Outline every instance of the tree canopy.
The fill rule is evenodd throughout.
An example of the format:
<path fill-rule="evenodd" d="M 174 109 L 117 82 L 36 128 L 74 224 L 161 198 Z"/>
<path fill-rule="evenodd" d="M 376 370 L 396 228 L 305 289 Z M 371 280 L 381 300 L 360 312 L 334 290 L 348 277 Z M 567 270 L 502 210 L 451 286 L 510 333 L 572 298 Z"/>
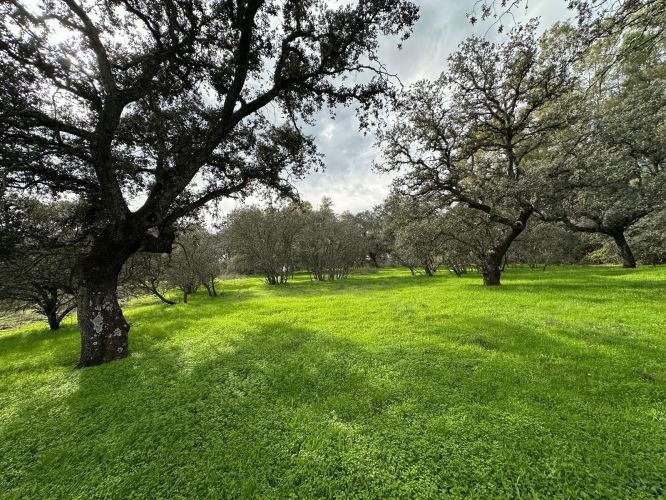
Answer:
<path fill-rule="evenodd" d="M 390 79 L 377 54 L 380 34 L 406 39 L 417 16 L 417 8 L 406 0 L 363 0 L 354 4 L 332 5 L 320 0 L 239 0 L 234 2 L 206 0 L 115 1 L 65 0 L 33 3 L 11 0 L 0 5 L 0 66 L 14 84 L 1 83 L 0 138 L 3 146 L 0 176 L 6 189 L 23 189 L 79 196 L 86 215 L 78 221 L 87 237 L 86 250 L 75 264 L 79 324 L 82 334 L 81 366 L 97 364 L 126 356 L 128 327 L 115 296 L 118 276 L 125 261 L 138 250 L 164 252 L 172 250 L 175 221 L 216 198 L 246 194 L 260 184 L 283 194 L 292 193 L 290 180 L 303 174 L 318 159 L 312 139 L 299 128 L 323 107 L 357 104 L 362 111 L 372 111 L 390 87 Z"/>

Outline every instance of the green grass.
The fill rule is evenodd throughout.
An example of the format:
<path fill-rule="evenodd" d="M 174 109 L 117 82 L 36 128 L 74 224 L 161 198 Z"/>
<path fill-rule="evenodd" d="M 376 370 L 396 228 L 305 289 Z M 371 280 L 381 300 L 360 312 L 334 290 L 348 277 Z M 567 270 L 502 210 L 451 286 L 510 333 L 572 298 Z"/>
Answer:
<path fill-rule="evenodd" d="M 129 359 L 98 367 L 75 371 L 79 336 L 71 319 L 58 334 L 36 325 L 0 332 L 0 496 L 5 498 L 250 497 L 422 498 L 448 496 L 504 497 L 532 496 L 640 498 L 666 495 L 666 267 L 631 269 L 598 267 L 550 269 L 545 272 L 509 269 L 499 289 L 483 289 L 478 275 L 412 278 L 405 270 L 390 270 L 333 283 L 312 283 L 304 277 L 283 287 L 267 287 L 257 278 L 223 282 L 221 297 L 193 296 L 189 305 L 166 306 L 143 300 L 126 310 L 132 326 Z"/>

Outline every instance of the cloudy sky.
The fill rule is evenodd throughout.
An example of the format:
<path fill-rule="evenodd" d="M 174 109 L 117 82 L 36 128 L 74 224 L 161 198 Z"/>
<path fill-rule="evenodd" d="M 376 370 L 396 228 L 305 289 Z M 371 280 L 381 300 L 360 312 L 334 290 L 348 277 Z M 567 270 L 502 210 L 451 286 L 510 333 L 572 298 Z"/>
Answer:
<path fill-rule="evenodd" d="M 374 147 L 374 137 L 364 136 L 359 132 L 353 110 L 340 109 L 334 121 L 325 114 L 312 132 L 320 150 L 325 156 L 326 169 L 322 172 L 311 173 L 297 184 L 301 197 L 316 206 L 324 195 L 331 197 L 337 210 L 356 212 L 371 208 L 381 202 L 388 192 L 391 176 L 374 172 L 371 165 L 377 153 Z M 456 50 L 459 43 L 471 35 L 494 37 L 498 35 L 488 22 L 472 26 L 465 15 L 473 8 L 475 0 L 412 0 L 420 6 L 420 19 L 414 28 L 414 33 L 404 44 L 401 51 L 396 48 L 397 40 L 387 41 L 382 46 L 382 58 L 392 73 L 396 73 L 405 85 L 425 78 L 436 78 L 445 68 L 448 55 Z M 539 16 L 542 30 L 557 21 L 569 18 L 572 13 L 566 9 L 564 0 L 529 0 L 528 9 L 522 8 L 514 12 L 517 22 Z M 231 200 L 226 201 L 222 210 L 234 207 Z M 514 21 L 507 17 L 503 22 L 509 27 Z"/>

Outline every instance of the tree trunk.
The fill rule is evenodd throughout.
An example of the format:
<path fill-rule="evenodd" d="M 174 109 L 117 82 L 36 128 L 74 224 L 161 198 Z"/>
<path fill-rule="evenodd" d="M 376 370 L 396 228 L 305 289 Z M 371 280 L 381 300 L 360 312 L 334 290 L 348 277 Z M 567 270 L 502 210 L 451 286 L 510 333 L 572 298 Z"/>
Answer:
<path fill-rule="evenodd" d="M 215 279 L 213 276 L 211 279 L 210 286 L 211 296 L 217 297 L 216 296 L 218 295 L 217 292 L 215 284 Z"/>
<path fill-rule="evenodd" d="M 503 239 L 496 244 L 494 248 L 490 250 L 484 263 L 482 269 L 483 280 L 484 286 L 499 286 L 501 274 L 506 263 L 506 257 L 511 245 L 520 234 L 524 231 L 529 219 L 535 210 L 531 207 L 526 207 L 520 214 L 516 222 L 511 229 L 503 234 Z"/>
<path fill-rule="evenodd" d="M 114 265 L 107 262 L 103 262 L 98 265 L 84 264 L 78 269 L 79 273 L 77 292 L 78 323 L 81 334 L 81 350 L 79 367 L 93 366 L 128 357 L 128 334 L 130 327 L 124 317 L 118 302 L 117 291 L 118 274 L 122 265 Z"/>
<path fill-rule="evenodd" d="M 58 317 L 57 310 L 52 310 L 47 313 L 47 319 L 49 326 L 50 330 L 55 331 L 59 329 L 60 325 L 60 318 Z"/>
<path fill-rule="evenodd" d="M 38 303 L 40 308 L 40 312 L 46 316 L 50 330 L 54 331 L 59 329 L 61 320 L 58 316 L 58 290 L 55 288 L 44 288 L 39 295 Z"/>
<path fill-rule="evenodd" d="M 88 254 L 79 258 L 74 267 L 73 274 L 75 282 L 77 317 L 81 338 L 81 352 L 78 367 L 84 367 L 97 365 L 128 357 L 128 335 L 130 326 L 125 319 L 118 301 L 117 290 L 119 276 L 122 268 L 129 257 L 141 249 L 148 252 L 170 252 L 176 234 L 169 229 L 161 228 L 158 236 L 148 235 L 147 230 L 154 223 L 155 213 L 148 214 L 147 219 L 127 213 L 121 215 L 114 213 L 114 217 L 122 219 L 105 227 L 95 239 Z"/>
<path fill-rule="evenodd" d="M 615 233 L 612 235 L 617 246 L 621 257 L 623 261 L 623 268 L 636 268 L 636 261 L 632 251 L 622 231 Z"/>
<path fill-rule="evenodd" d="M 188 291 L 185 290 L 183 293 L 183 303 L 186 304 L 188 303 Z"/>
<path fill-rule="evenodd" d="M 499 259 L 491 258 L 484 266 L 482 273 L 483 277 L 483 282 L 484 286 L 500 286 L 501 268 L 501 258 Z"/>

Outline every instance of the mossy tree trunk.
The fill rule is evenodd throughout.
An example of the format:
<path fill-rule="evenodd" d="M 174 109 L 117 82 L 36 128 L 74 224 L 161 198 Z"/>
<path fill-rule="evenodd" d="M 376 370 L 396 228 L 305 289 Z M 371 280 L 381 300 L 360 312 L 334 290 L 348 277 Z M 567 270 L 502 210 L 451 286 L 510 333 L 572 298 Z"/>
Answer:
<path fill-rule="evenodd" d="M 81 338 L 81 347 L 79 367 L 93 366 L 128 357 L 128 335 L 130 326 L 125 319 L 117 298 L 117 287 L 118 275 L 123 264 L 101 265 L 88 261 L 79 266 L 79 278 L 77 286 L 77 315 Z"/>

